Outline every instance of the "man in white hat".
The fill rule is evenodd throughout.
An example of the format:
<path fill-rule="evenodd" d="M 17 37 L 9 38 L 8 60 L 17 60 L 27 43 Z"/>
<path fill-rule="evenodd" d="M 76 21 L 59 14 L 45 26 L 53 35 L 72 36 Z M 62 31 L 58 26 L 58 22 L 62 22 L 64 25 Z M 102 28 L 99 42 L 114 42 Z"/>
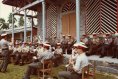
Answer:
<path fill-rule="evenodd" d="M 59 41 L 55 35 L 53 39 L 52 37 L 51 43 L 51 47 L 57 48 L 56 47 L 56 45 Z"/>
<path fill-rule="evenodd" d="M 104 57 L 104 56 L 108 55 L 108 54 L 110 50 L 109 51 L 110 47 L 111 43 L 112 43 L 112 39 L 109 33 L 105 34 L 107 35 L 103 35 L 103 42 L 102 46 L 100 46 L 101 49 L 100 56 L 101 54 L 100 58 Z"/>
<path fill-rule="evenodd" d="M 67 45 L 67 54 L 72 54 L 72 47 L 75 42 L 75 41 L 70 34 L 69 36 L 68 34 Z"/>
<path fill-rule="evenodd" d="M 69 69 L 72 71 L 65 71 L 59 72 L 58 76 L 60 77 L 58 78 L 71 79 L 81 79 L 82 75 L 82 68 L 83 68 L 88 65 L 88 59 L 86 55 L 85 56 L 85 51 L 84 51 L 87 47 L 82 43 L 78 43 L 74 44 L 74 45 L 76 52 L 77 50 L 78 55 L 75 61 L 76 62 L 71 62 L 69 63 L 73 66 Z M 74 65 L 74 63 L 75 63 L 75 64 Z"/>
<path fill-rule="evenodd" d="M 37 56 L 41 56 L 39 55 L 42 54 L 44 51 L 43 43 L 38 43 L 38 47 L 36 49 Z"/>
<path fill-rule="evenodd" d="M 97 52 L 100 42 L 100 39 L 97 34 L 93 33 L 92 44 L 89 50 L 90 52 L 89 51 L 90 55 L 94 55 L 98 53 Z"/>
<path fill-rule="evenodd" d="M 3 34 L 1 35 L 2 39 L 0 41 L 0 47 L 2 50 L 3 61 L 2 62 L 0 66 L 0 71 L 5 72 L 6 72 L 8 64 L 9 64 L 10 57 L 9 48 L 9 44 L 7 40 L 6 39 L 6 35 L 8 34 Z"/>
<path fill-rule="evenodd" d="M 32 70 L 42 66 L 43 61 L 49 59 L 51 59 L 53 57 L 53 53 L 49 51 L 50 45 L 48 44 L 43 44 L 44 48 L 44 52 L 41 54 L 39 54 L 41 55 L 37 57 L 33 57 L 34 60 L 35 61 L 29 64 L 23 79 L 30 79 L 30 77 Z"/>
<path fill-rule="evenodd" d="M 61 43 L 57 43 L 56 46 L 56 48 L 54 52 L 54 65 L 57 66 L 61 63 L 62 63 L 63 59 L 63 52 L 61 47 Z M 57 62 L 57 60 L 58 60 L 58 61 Z"/>
<path fill-rule="evenodd" d="M 23 43 L 21 50 L 22 50 L 21 59 L 20 65 L 24 65 L 24 62 L 28 60 L 28 55 L 30 50 L 28 49 L 30 49 L 28 45 L 28 43 Z"/>
<path fill-rule="evenodd" d="M 62 38 L 61 42 L 63 53 L 66 53 L 67 45 L 68 47 L 68 42 L 65 35 L 63 35 Z"/>
<path fill-rule="evenodd" d="M 84 34 L 83 34 L 81 38 L 81 42 L 84 42 L 86 45 L 88 42 L 88 36 Z"/>

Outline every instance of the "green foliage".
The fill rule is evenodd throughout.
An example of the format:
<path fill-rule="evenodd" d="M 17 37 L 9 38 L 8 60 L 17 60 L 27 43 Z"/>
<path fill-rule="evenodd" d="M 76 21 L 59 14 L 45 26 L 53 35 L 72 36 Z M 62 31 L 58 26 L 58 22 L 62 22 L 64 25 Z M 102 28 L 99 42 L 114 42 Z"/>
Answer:
<path fill-rule="evenodd" d="M 0 18 L 0 30 L 3 29 L 9 29 L 9 23 L 6 23 L 5 20 L 6 19 Z"/>
<path fill-rule="evenodd" d="M 21 16 L 19 22 L 18 22 L 20 26 L 24 26 L 24 21 L 23 16 Z"/>
<path fill-rule="evenodd" d="M 2 18 L 0 18 L 0 23 L 5 23 L 5 20 Z"/>
<path fill-rule="evenodd" d="M 23 76 L 27 68 L 27 65 L 23 66 L 21 66 L 10 64 L 8 67 L 8 72 L 4 73 L 1 73 L 0 71 L 0 79 L 22 79 Z M 114 77 L 112 76 L 114 75 L 107 74 L 107 75 L 104 73 L 97 72 L 96 77 L 96 79 L 118 79 Z M 60 66 L 52 69 L 54 70 L 51 72 L 51 76 L 57 76 L 58 72 L 64 70 L 65 70 L 64 66 Z M 33 75 L 32 77 L 31 75 L 31 79 L 38 79 L 38 76 L 37 75 Z"/>
<path fill-rule="evenodd" d="M 11 25 L 12 23 L 12 13 L 10 13 L 8 19 L 8 21 Z M 13 20 L 14 24 L 17 20 L 14 16 L 14 22 Z"/>

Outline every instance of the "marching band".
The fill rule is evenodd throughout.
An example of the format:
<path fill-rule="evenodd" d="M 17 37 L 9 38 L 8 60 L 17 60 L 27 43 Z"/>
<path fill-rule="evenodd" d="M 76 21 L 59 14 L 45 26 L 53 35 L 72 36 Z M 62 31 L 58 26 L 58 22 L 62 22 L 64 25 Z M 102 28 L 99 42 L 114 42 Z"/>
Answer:
<path fill-rule="evenodd" d="M 57 37 L 54 37 L 51 42 L 46 41 L 48 42 L 43 43 L 35 40 L 35 42 L 31 43 L 26 43 L 16 42 L 13 48 L 13 44 L 7 41 L 5 38 L 0 40 L 0 57 L 3 57 L 3 62 L 0 67 L 0 71 L 5 72 L 6 72 L 7 68 L 8 65 L 10 61 L 16 65 L 21 65 L 21 66 L 25 64 L 29 64 L 27 69 L 26 74 L 25 74 L 23 79 L 30 79 L 30 76 L 31 68 L 36 67 L 37 67 L 37 65 L 41 64 L 44 59 L 48 59 L 52 58 L 54 63 L 54 66 L 58 66 L 60 64 L 58 63 L 63 63 L 63 54 L 70 54 L 70 57 L 68 61 L 69 63 L 66 67 L 70 66 L 70 63 L 71 65 L 73 61 L 74 62 L 73 65 L 74 66 L 75 63 L 75 67 L 77 67 L 76 66 L 78 59 L 78 55 L 80 58 L 80 54 L 79 56 L 77 49 L 82 49 L 82 53 L 83 52 L 87 55 L 99 55 L 100 57 L 101 58 L 105 56 L 111 56 L 113 58 L 117 58 L 118 60 L 118 33 L 112 34 L 109 33 L 105 34 L 97 34 L 93 33 L 92 35 L 82 35 L 80 44 L 83 46 L 88 46 L 85 49 L 81 48 L 77 48 L 76 44 L 76 40 L 70 35 L 67 36 L 67 38 L 64 34 L 61 39 L 57 39 Z M 6 35 L 1 35 L 1 37 L 4 37 Z M 62 76 L 63 73 L 62 72 L 60 76 Z M 76 70 L 77 69 L 73 67 L 75 69 L 75 72 Z M 80 47 L 79 44 L 78 46 Z M 12 57 L 12 61 L 11 59 Z M 86 57 L 85 58 L 86 60 Z"/>

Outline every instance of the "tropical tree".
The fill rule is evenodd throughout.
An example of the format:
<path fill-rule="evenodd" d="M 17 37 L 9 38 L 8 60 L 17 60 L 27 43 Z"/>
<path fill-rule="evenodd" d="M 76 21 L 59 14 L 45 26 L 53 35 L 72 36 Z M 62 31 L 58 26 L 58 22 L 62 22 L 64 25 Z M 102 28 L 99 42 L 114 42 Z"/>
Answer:
<path fill-rule="evenodd" d="M 23 16 L 21 16 L 18 23 L 20 27 L 21 26 L 24 26 L 24 21 Z"/>
<path fill-rule="evenodd" d="M 12 27 L 12 13 L 10 13 L 8 19 L 8 21 L 6 22 L 8 22 L 10 27 Z M 13 22 L 14 23 L 18 20 L 14 17 Z M 15 24 L 14 27 L 17 27 Z"/>
<path fill-rule="evenodd" d="M 5 23 L 5 19 L 1 18 L 0 19 L 0 23 Z"/>
<path fill-rule="evenodd" d="M 9 23 L 6 23 L 5 20 L 6 19 L 0 18 L 0 30 L 3 29 L 9 29 Z"/>
<path fill-rule="evenodd" d="M 11 25 L 12 23 L 12 13 L 10 13 L 8 19 L 8 21 Z M 18 20 L 14 17 L 13 22 L 14 23 Z"/>

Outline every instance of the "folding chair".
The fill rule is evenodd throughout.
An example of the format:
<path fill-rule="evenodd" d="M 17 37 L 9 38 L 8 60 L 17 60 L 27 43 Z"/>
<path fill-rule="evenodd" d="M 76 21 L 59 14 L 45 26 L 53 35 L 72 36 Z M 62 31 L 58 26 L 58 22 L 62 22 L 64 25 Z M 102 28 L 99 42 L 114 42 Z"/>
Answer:
<path fill-rule="evenodd" d="M 87 79 L 91 78 L 92 79 L 96 79 L 95 76 L 95 71 L 96 69 L 95 60 L 93 64 L 94 65 L 90 64 L 89 65 L 84 67 L 82 70 L 82 79 Z"/>
<path fill-rule="evenodd" d="M 38 69 L 38 77 L 39 79 L 42 72 L 43 74 L 43 79 L 44 79 L 44 75 L 46 74 L 50 75 L 52 70 L 53 64 L 53 63 L 52 59 L 46 59 L 48 60 L 44 60 L 43 63 L 43 69 Z"/>

